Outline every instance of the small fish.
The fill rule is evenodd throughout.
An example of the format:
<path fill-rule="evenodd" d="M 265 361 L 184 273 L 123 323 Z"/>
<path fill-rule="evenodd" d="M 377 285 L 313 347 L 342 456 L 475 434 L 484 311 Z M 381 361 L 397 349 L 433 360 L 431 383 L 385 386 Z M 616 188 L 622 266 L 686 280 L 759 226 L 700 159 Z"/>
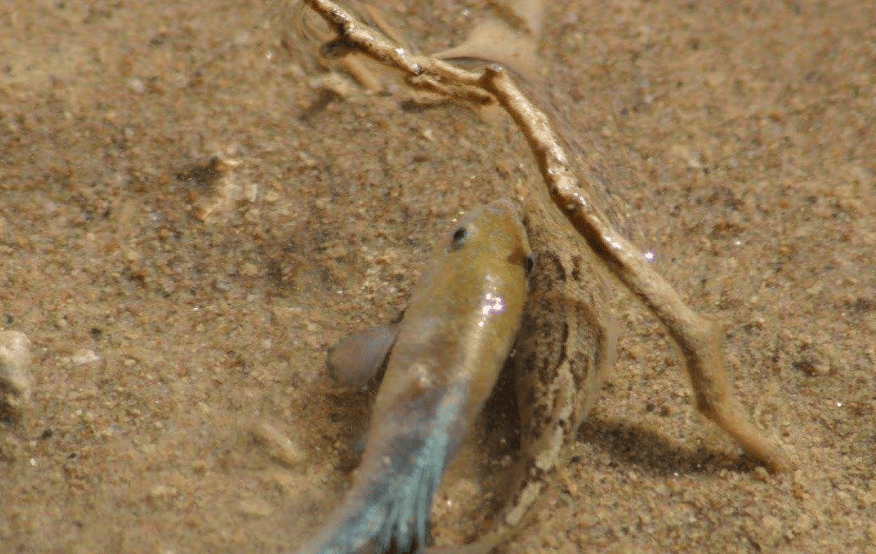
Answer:
<path fill-rule="evenodd" d="M 387 368 L 376 401 L 364 454 L 355 483 L 342 505 L 317 537 L 302 549 L 300 554 L 343 554 L 386 551 L 394 545 L 400 553 L 424 547 L 432 501 L 442 473 L 492 390 L 520 326 L 526 289 L 526 275 L 532 264 L 529 244 L 515 203 L 501 199 L 474 210 L 455 227 L 437 249 L 432 263 L 420 278 L 402 320 L 396 325 L 372 329 L 339 343 L 329 354 L 328 367 L 336 380 L 349 386 L 360 386 L 372 379 L 389 354 Z"/>

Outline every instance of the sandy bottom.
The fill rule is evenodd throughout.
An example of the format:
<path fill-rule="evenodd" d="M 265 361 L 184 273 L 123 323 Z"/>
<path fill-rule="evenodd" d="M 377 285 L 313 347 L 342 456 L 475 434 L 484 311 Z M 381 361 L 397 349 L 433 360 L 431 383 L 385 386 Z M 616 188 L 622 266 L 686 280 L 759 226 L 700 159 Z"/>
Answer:
<path fill-rule="evenodd" d="M 327 518 L 351 482 L 370 397 L 335 390 L 324 369 L 325 348 L 352 330 L 392 320 L 401 310 L 434 242 L 461 210 L 538 185 L 530 153 L 512 126 L 452 104 L 420 107 L 404 100 L 404 90 L 376 97 L 342 87 L 343 97 L 327 93 L 316 62 L 283 39 L 286 7 L 239 1 L 161 3 L 10 0 L 0 7 L 0 289 L 0 331 L 21 331 L 32 341 L 33 400 L 22 420 L 0 423 L 0 550 L 4 553 L 144 553 L 289 552 Z M 655 256 L 654 264 L 694 306 L 726 323 L 729 362 L 740 398 L 759 425 L 785 446 L 797 469 L 770 476 L 694 413 L 685 379 L 663 329 L 619 287 L 615 304 L 622 327 L 617 367 L 531 526 L 503 552 L 876 552 L 876 373 L 876 160 L 876 7 L 869 1 L 624 2 L 562 2 L 552 6 L 542 47 L 543 81 L 589 171 L 605 183 L 622 206 L 631 237 Z M 391 3 L 386 16 L 425 52 L 458 43 L 488 2 Z M 478 473 L 453 470 L 436 500 L 434 535 L 439 542 L 471 540 L 488 525 Z M 463 452 L 462 461 L 500 478 L 507 464 L 473 442 Z M 284 451 L 262 445 L 248 429 L 264 425 L 292 439 Z"/>

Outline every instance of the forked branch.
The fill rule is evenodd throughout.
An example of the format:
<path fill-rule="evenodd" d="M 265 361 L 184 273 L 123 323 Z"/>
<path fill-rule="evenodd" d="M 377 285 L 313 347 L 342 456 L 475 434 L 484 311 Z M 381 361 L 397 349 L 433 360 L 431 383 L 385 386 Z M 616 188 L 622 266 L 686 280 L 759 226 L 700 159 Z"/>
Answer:
<path fill-rule="evenodd" d="M 699 314 L 688 306 L 669 283 L 650 267 L 641 252 L 612 227 L 605 216 L 592 201 L 591 195 L 576 174 L 562 141 L 547 115 L 526 96 L 502 67 L 494 65 L 478 70 L 466 70 L 430 56 L 416 55 L 356 19 L 354 15 L 329 0 L 303 0 L 334 28 L 338 37 L 323 48 L 324 55 L 341 55 L 354 50 L 403 71 L 416 86 L 424 86 L 436 91 L 453 89 L 456 95 L 482 102 L 486 92 L 509 114 L 528 141 L 552 201 L 620 281 L 647 306 L 664 325 L 680 348 L 694 389 L 698 409 L 738 441 L 751 455 L 776 472 L 789 466 L 781 447 L 769 439 L 750 422 L 733 396 L 731 383 L 724 366 L 723 328 L 717 322 Z"/>

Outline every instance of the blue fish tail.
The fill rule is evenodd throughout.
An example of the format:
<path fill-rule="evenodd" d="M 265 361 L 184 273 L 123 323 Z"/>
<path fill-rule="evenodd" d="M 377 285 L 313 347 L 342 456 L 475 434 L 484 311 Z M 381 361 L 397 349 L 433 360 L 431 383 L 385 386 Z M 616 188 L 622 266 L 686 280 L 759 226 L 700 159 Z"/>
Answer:
<path fill-rule="evenodd" d="M 431 505 L 449 457 L 458 445 L 458 437 L 453 437 L 464 401 L 459 390 L 448 394 L 446 390 L 438 402 L 423 401 L 420 407 L 410 407 L 403 432 L 382 442 L 379 453 L 366 453 L 366 459 L 370 454 L 372 463 L 363 463 L 363 470 L 370 472 L 360 476 L 344 502 L 318 537 L 303 549 L 298 554 L 356 554 L 368 552 L 383 553 L 393 545 L 401 552 L 408 552 L 413 547 L 421 548 L 425 546 Z"/>

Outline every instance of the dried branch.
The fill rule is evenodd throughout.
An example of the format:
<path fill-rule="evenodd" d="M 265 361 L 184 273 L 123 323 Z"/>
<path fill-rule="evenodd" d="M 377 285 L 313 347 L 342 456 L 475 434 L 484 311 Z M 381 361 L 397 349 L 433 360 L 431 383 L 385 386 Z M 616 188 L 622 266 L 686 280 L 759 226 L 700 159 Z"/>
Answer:
<path fill-rule="evenodd" d="M 743 445 L 750 454 L 776 472 L 789 466 L 782 449 L 751 424 L 732 394 L 732 386 L 724 368 L 723 353 L 723 328 L 719 323 L 699 314 L 688 306 L 669 283 L 650 267 L 641 252 L 612 227 L 606 217 L 592 201 L 590 192 L 583 187 L 559 136 L 546 113 L 538 108 L 519 88 L 504 69 L 495 65 L 476 71 L 466 70 L 429 56 L 413 54 L 375 30 L 361 23 L 350 13 L 329 0 L 303 0 L 334 28 L 338 36 L 322 52 L 332 54 L 341 54 L 354 50 L 402 71 L 415 80 L 428 83 L 432 90 L 464 90 L 474 98 L 483 97 L 483 92 L 489 93 L 513 119 L 529 143 L 552 201 L 620 281 L 647 306 L 664 325 L 680 348 L 695 391 L 697 408 Z"/>

